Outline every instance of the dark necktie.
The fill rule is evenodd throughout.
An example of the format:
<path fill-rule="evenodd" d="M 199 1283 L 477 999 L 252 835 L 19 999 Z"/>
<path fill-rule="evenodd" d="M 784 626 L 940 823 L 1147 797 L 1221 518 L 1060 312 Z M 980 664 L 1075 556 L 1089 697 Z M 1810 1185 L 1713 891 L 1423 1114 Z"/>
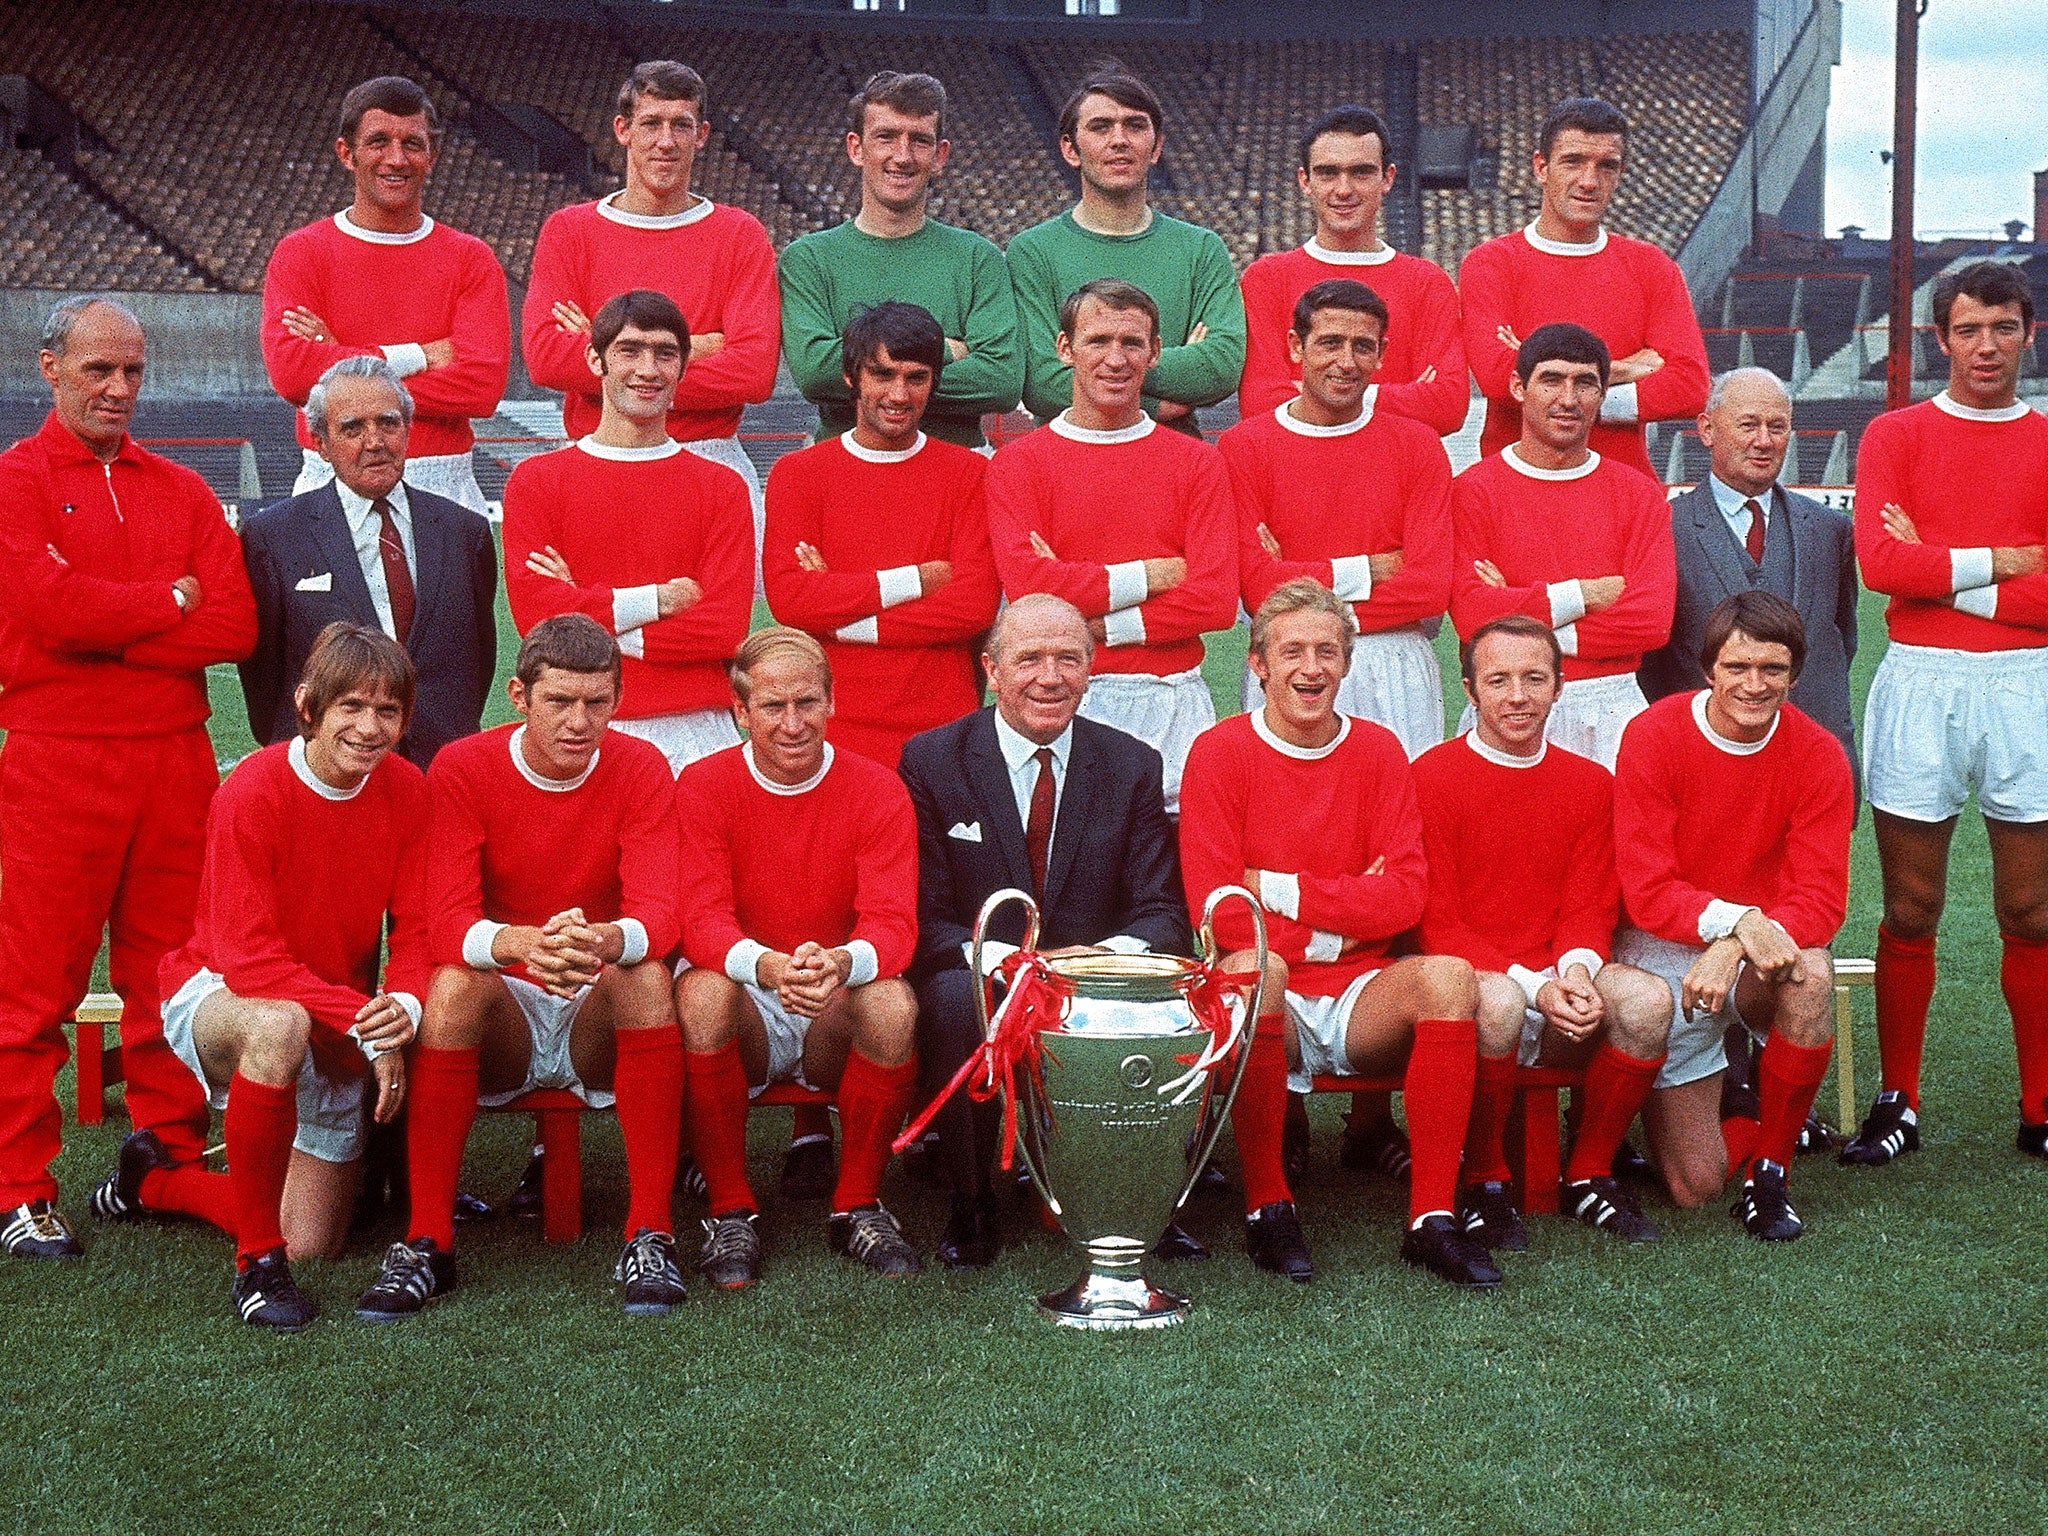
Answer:
<path fill-rule="evenodd" d="M 372 505 L 379 518 L 379 549 L 396 639 L 403 644 L 408 636 L 414 615 L 416 599 L 414 583 L 406 558 L 403 544 L 388 500 L 380 497 Z"/>
<path fill-rule="evenodd" d="M 1765 522 L 1763 510 L 1757 500 L 1749 499 L 1742 505 L 1750 513 L 1751 519 L 1745 541 L 1746 550 L 1753 563 L 1760 565 L 1763 557 L 1765 537 Z"/>
<path fill-rule="evenodd" d="M 1026 829 L 1027 852 L 1031 868 L 1034 895 L 1042 899 L 1044 893 L 1049 849 L 1053 827 L 1054 799 L 1053 757 L 1049 748 L 1039 748 L 1033 756 L 1039 769 L 1033 790 Z"/>

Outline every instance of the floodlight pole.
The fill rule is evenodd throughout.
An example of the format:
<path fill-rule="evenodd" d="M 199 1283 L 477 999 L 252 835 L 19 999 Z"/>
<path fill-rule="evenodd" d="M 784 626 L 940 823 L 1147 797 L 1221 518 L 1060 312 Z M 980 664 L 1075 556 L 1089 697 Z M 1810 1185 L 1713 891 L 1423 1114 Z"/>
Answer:
<path fill-rule="evenodd" d="M 1895 101 L 1892 155 L 1892 195 L 1888 347 L 1886 373 L 1886 409 L 1895 410 L 1910 404 L 1914 353 L 1912 315 L 1914 247 L 1915 139 L 1917 104 L 1917 39 L 1919 22 L 1928 0 L 1898 0 L 1895 54 Z"/>

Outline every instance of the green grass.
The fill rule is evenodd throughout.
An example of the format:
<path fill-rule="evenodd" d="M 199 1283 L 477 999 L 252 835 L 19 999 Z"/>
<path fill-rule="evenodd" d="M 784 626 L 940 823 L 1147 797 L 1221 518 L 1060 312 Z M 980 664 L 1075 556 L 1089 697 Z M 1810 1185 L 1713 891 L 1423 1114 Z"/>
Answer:
<path fill-rule="evenodd" d="M 735 1296 L 700 1287 L 670 1320 L 627 1323 L 606 1284 L 624 1201 L 617 1132 L 609 1116 L 586 1124 L 587 1238 L 561 1249 L 506 1221 L 464 1232 L 462 1289 L 415 1322 L 373 1331 L 346 1316 L 377 1260 L 368 1246 L 301 1274 L 328 1317 L 296 1340 L 259 1337 L 228 1310 L 226 1243 L 198 1227 L 92 1229 L 82 1265 L 0 1264 L 6 1375 L 0 1394 L 0 1504 L 20 1531 L 761 1531 L 2036 1532 L 2048 1522 L 2039 1440 L 2048 1303 L 2037 1277 L 2041 1169 L 2012 1152 L 2013 1048 L 1999 996 L 1982 826 L 1968 821 L 1957 845 L 1927 1076 L 1927 1150 L 1880 1174 L 1803 1159 L 1794 1178 L 1808 1236 L 1786 1249 L 1749 1243 L 1720 1208 L 1686 1214 L 1649 1202 L 1666 1240 L 1642 1251 L 1545 1219 L 1495 1295 L 1456 1295 L 1395 1261 L 1401 1192 L 1334 1166 L 1336 1104 L 1316 1103 L 1316 1154 L 1300 1195 L 1318 1280 L 1290 1288 L 1247 1267 L 1230 1199 L 1198 1201 L 1192 1223 L 1218 1257 L 1160 1274 L 1196 1300 L 1190 1325 L 1155 1336 L 1078 1336 L 1040 1323 L 1028 1300 L 1076 1272 L 1066 1246 L 1018 1219 L 1001 1262 L 984 1274 L 876 1283 L 824 1252 L 821 1208 L 791 1208 L 772 1193 L 782 1115 L 756 1116 L 753 1169 L 765 1197 L 766 1280 Z M 500 1195 L 519 1170 L 526 1126 L 487 1116 L 472 1144 L 466 1181 Z M 72 1129 L 58 1169 L 75 1216 L 126 1126 Z M 942 1197 L 899 1168 L 884 1193 L 927 1252 L 945 1215 Z M 1870 953 L 1877 888 L 1865 817 L 1843 952 Z M 221 755 L 244 751 L 238 697 L 216 684 Z M 1234 708 L 1239 638 L 1213 644 L 1210 677 Z M 1865 1018 L 1860 1035 L 1863 1097 L 1874 1087 L 1875 1045 Z"/>

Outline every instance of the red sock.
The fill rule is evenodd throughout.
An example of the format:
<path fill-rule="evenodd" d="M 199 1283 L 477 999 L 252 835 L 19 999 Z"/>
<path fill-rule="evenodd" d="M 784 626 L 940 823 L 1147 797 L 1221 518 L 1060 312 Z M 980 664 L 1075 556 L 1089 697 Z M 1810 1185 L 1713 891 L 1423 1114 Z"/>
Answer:
<path fill-rule="evenodd" d="M 890 1142 L 903 1125 L 915 1090 L 917 1067 L 915 1056 L 895 1067 L 880 1066 L 856 1049 L 851 1051 L 838 1088 L 843 1145 L 831 1210 L 841 1213 L 879 1202 L 879 1185 L 890 1156 Z"/>
<path fill-rule="evenodd" d="M 804 1104 L 793 1107 L 792 1141 L 814 1136 L 823 1136 L 829 1140 L 832 1135 L 832 1125 L 829 1107 L 819 1104 Z"/>
<path fill-rule="evenodd" d="M 1271 1202 L 1293 1200 L 1284 1171 L 1283 1142 L 1287 1100 L 1287 1061 L 1279 1014 L 1259 1017 L 1240 1085 L 1231 1110 L 1231 1123 L 1241 1166 L 1247 1213 L 1252 1214 Z"/>
<path fill-rule="evenodd" d="M 614 1035 L 617 1053 L 614 1086 L 617 1113 L 625 1149 L 629 1186 L 629 1201 L 624 1234 L 629 1240 L 638 1230 L 673 1231 L 672 1194 L 675 1180 L 683 1091 L 684 1060 L 680 1032 L 674 1024 L 652 1028 L 617 1030 Z"/>
<path fill-rule="evenodd" d="M 1881 1062 L 1881 1084 L 1884 1090 L 1904 1092 L 1909 1106 L 1918 1112 L 1922 1055 L 1929 1008 L 1936 981 L 1934 934 L 1918 939 L 1901 939 L 1879 924 L 1875 964 L 1875 1010 Z"/>
<path fill-rule="evenodd" d="M 1761 1126 L 1758 1120 L 1743 1117 L 1726 1119 L 1720 1122 L 1730 1175 L 1737 1178 L 1745 1177 L 1748 1166 L 1756 1152 Z"/>
<path fill-rule="evenodd" d="M 296 1085 L 276 1086 L 259 1083 L 236 1071 L 231 1078 L 224 1120 L 238 1259 L 245 1260 L 283 1246 L 281 1206 L 297 1126 Z"/>
<path fill-rule="evenodd" d="M 1464 1178 L 1471 1184 L 1506 1180 L 1510 1177 L 1504 1142 L 1506 1122 L 1512 1107 L 1516 1059 L 1513 1055 L 1495 1058 L 1479 1056 L 1469 1125 L 1464 1146 Z"/>
<path fill-rule="evenodd" d="M 236 1233 L 236 1210 L 229 1178 L 225 1173 L 214 1173 L 195 1162 L 173 1168 L 152 1170 L 144 1176 L 141 1186 L 142 1207 L 156 1213 L 182 1215 L 205 1221 L 233 1237 Z"/>
<path fill-rule="evenodd" d="M 1628 1056 L 1603 1039 L 1588 1066 L 1580 1124 L 1564 1177 L 1569 1183 L 1610 1175 L 1615 1155 L 1629 1127 L 1641 1109 L 1665 1057 L 1647 1060 Z"/>
<path fill-rule="evenodd" d="M 432 1238 L 444 1253 L 454 1246 L 454 1205 L 464 1148 L 477 1111 L 478 1050 L 421 1047 L 414 1048 L 409 1065 L 408 1161 L 411 1205 L 408 1238 Z"/>
<path fill-rule="evenodd" d="M 1455 1208 L 1460 1156 L 1472 1110 L 1477 1069 L 1476 1026 L 1471 1019 L 1425 1019 L 1417 1021 L 1403 1085 L 1412 1157 L 1410 1223 L 1431 1212 L 1450 1212 Z"/>
<path fill-rule="evenodd" d="M 1832 1039 L 1811 1047 L 1796 1046 L 1774 1030 L 1767 1041 L 1758 1066 L 1758 1089 L 1762 1113 L 1755 1155 L 1789 1168 L 1795 1154 L 1799 1133 L 1810 1111 L 1832 1054 Z"/>
<path fill-rule="evenodd" d="M 2019 1067 L 2022 1123 L 2038 1125 L 2048 1121 L 2048 943 L 2021 940 L 2010 935 L 2002 935 L 2001 985 L 2011 1017 Z"/>
<path fill-rule="evenodd" d="M 715 1052 L 686 1052 L 685 1099 L 693 1153 L 706 1180 L 708 1205 L 714 1215 L 758 1209 L 746 1172 L 746 1130 L 749 1102 L 747 1078 L 735 1043 Z"/>

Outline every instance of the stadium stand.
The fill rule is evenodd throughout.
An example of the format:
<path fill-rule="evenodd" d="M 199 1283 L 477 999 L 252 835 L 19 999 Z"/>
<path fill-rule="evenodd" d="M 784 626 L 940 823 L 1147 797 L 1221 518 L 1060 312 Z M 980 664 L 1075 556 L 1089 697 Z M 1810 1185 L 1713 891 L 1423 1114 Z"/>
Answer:
<path fill-rule="evenodd" d="M 169 254 L 157 240 L 39 153 L 0 144 L 0 148 L 0 286 L 34 288 L 90 287 L 162 291 L 203 290 L 209 285 L 199 273 Z"/>

